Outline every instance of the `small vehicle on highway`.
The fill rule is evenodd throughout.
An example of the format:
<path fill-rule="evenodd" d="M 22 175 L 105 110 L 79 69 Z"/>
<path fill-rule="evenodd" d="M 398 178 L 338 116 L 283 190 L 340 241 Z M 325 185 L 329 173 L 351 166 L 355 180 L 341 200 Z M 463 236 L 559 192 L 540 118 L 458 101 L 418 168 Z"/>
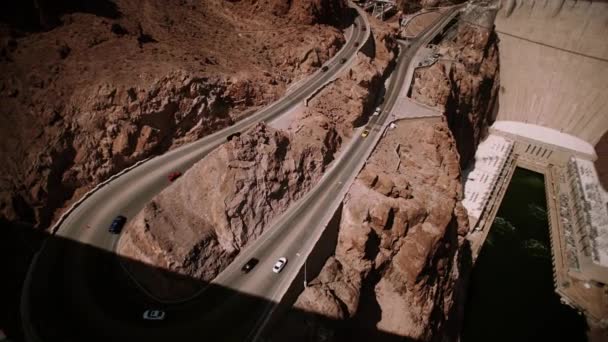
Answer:
<path fill-rule="evenodd" d="M 152 309 L 144 311 L 143 315 L 143 319 L 146 320 L 164 320 L 166 314 L 164 311 L 160 310 L 153 310 Z"/>
<path fill-rule="evenodd" d="M 227 140 L 230 141 L 234 138 L 236 137 L 240 137 L 241 133 L 242 132 L 236 132 L 232 134 L 230 134 L 227 138 Z"/>
<path fill-rule="evenodd" d="M 357 47 L 361 44 L 359 42 L 355 42 L 354 45 L 356 47 Z"/>
<path fill-rule="evenodd" d="M 170 182 L 172 182 L 174 181 L 182 175 L 182 173 L 178 171 L 174 171 L 169 174 L 168 177 L 167 177 Z"/>
<path fill-rule="evenodd" d="M 379 115 L 381 111 L 381 108 L 380 107 L 376 107 L 376 108 L 373 113 L 372 115 L 375 116 Z"/>
<path fill-rule="evenodd" d="M 278 259 L 278 261 L 274 264 L 273 268 L 273 272 L 276 273 L 280 273 L 286 264 L 287 263 L 287 259 L 286 257 L 282 257 Z"/>
<path fill-rule="evenodd" d="M 113 234 L 119 234 L 121 231 L 127 219 L 125 216 L 119 215 L 112 221 L 112 222 L 109 228 L 109 232 Z"/>
<path fill-rule="evenodd" d="M 323 66 L 321 69 L 322 72 L 326 72 L 328 70 L 328 66 Z"/>
<path fill-rule="evenodd" d="M 365 138 L 366 137 L 369 135 L 369 129 L 368 131 L 367 129 L 363 131 L 361 135 L 361 136 Z"/>
<path fill-rule="evenodd" d="M 348 60 L 345 58 L 341 58 L 340 61 L 341 64 L 343 64 Z"/>
<path fill-rule="evenodd" d="M 251 258 L 247 263 L 245 263 L 241 269 L 242 272 L 247 273 L 251 271 L 259 262 L 259 260 L 255 258 Z"/>

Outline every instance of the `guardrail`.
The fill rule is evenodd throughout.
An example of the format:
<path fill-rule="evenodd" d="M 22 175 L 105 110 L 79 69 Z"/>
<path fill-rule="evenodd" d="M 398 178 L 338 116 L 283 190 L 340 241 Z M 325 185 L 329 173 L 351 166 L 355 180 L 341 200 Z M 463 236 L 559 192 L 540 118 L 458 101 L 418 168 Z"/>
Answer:
<path fill-rule="evenodd" d="M 94 194 L 97 191 L 122 175 L 132 170 L 150 160 L 156 158 L 156 155 L 139 161 L 115 174 L 111 176 L 107 179 L 101 182 L 94 187 L 83 195 L 82 195 L 80 199 L 75 202 L 65 211 L 64 211 L 60 217 L 50 229 L 52 234 L 56 233 L 61 225 L 69 215 L 73 211 L 88 198 Z"/>
<path fill-rule="evenodd" d="M 54 234 L 58 231 L 61 225 L 69 215 L 73 211 L 88 198 L 97 191 L 117 178 L 150 160 L 156 158 L 156 156 L 141 160 L 130 166 L 111 176 L 107 179 L 101 182 L 83 195 L 80 199 L 75 202 L 65 211 L 64 211 L 60 217 L 50 229 L 51 233 Z M 360 8 L 350 1 L 349 2 L 349 6 L 354 7 L 359 13 L 359 14 L 363 19 L 367 27 L 364 42 L 370 37 L 370 26 L 365 14 Z M 307 98 L 307 99 L 315 95 L 318 90 L 324 88 L 329 83 L 333 82 L 337 76 L 343 69 L 340 69 L 333 78 L 323 84 L 313 91 L 313 94 Z M 329 60 L 332 61 L 337 57 L 335 56 Z M 348 60 L 350 61 L 356 54 Z M 360 49 L 363 44 L 361 44 Z"/>

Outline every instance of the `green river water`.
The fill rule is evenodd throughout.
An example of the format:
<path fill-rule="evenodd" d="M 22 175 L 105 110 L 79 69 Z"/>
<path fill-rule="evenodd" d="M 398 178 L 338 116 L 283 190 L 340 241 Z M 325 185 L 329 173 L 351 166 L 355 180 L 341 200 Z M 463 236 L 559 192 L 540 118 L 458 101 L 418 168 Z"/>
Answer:
<path fill-rule="evenodd" d="M 543 175 L 523 169 L 517 169 L 515 173 L 472 273 L 465 310 L 465 319 L 461 342 L 532 341 L 586 341 L 586 323 L 584 317 L 569 307 L 560 303 L 559 297 L 554 291 L 549 233 Z"/>

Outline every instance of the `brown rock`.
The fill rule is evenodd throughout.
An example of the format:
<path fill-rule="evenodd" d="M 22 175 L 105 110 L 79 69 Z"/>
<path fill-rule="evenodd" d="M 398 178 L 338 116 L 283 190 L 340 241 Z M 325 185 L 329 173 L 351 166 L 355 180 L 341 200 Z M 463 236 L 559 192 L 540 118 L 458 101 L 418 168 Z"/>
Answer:
<path fill-rule="evenodd" d="M 242 248 L 262 234 L 269 220 L 282 212 L 296 199 L 300 197 L 320 178 L 325 166 L 326 155 L 334 153 L 336 146 L 324 146 L 322 141 L 312 142 L 300 138 L 307 136 L 289 137 L 284 133 L 259 124 L 254 128 L 216 150 L 200 161 L 173 185 L 160 194 L 129 222 L 118 247 L 119 253 L 132 259 L 144 261 L 173 272 L 209 282 L 226 266 Z M 163 285 L 168 281 L 162 281 L 160 286 L 153 280 L 162 276 L 141 275 L 142 282 L 154 293 L 163 298 L 181 298 L 189 292 L 170 291 Z"/>
<path fill-rule="evenodd" d="M 344 336 L 346 340 L 378 340 L 386 333 L 416 340 L 427 341 L 442 337 L 448 327 L 447 322 L 455 304 L 454 285 L 460 280 L 459 251 L 465 248 L 457 237 L 458 233 L 468 230 L 468 222 L 459 201 L 461 195 L 460 172 L 455 144 L 445 121 L 433 123 L 429 121 L 402 121 L 382 139 L 347 195 L 344 203 L 335 255 L 327 261 L 318 277 L 311 281 L 294 306 L 299 310 L 316 314 L 305 317 L 306 325 L 295 325 L 288 315 L 284 329 L 290 329 L 292 335 L 301 336 L 317 335 L 325 329 L 340 327 L 335 336 Z M 351 318 L 340 325 L 326 323 L 321 317 L 341 320 Z M 386 178 L 385 184 L 393 183 L 396 190 L 387 192 L 388 185 L 378 186 L 380 178 Z M 337 307 L 340 302 L 349 308 L 348 315 Z M 375 310 L 379 310 L 380 317 L 368 316 Z M 275 336 L 283 336 L 279 329 Z M 386 165 L 397 165 L 387 169 Z"/>
<path fill-rule="evenodd" d="M 460 166 L 466 166 L 473 156 L 477 145 L 485 133 L 492 120 L 492 113 L 499 86 L 498 59 L 498 51 L 496 34 L 492 30 L 462 22 L 458 26 L 454 41 L 442 41 L 439 45 L 439 50 L 445 52 L 447 58 L 458 62 L 438 62 L 429 67 L 420 68 L 415 71 L 414 82 L 412 86 L 412 98 L 425 104 L 437 107 L 444 111 L 457 144 L 460 157 Z"/>
<path fill-rule="evenodd" d="M 192 141 L 224 127 L 277 99 L 284 91 L 288 83 L 306 76 L 336 53 L 344 41 L 341 31 L 326 24 L 335 24 L 343 4 L 339 1 L 298 2 L 275 0 L 286 4 L 290 8 L 284 17 L 275 16 L 260 5 L 244 1 L 232 4 L 221 0 L 206 1 L 193 9 L 189 6 L 166 6 L 158 2 L 146 2 L 146 11 L 141 12 L 141 3 L 133 0 L 113 1 L 120 15 L 110 23 L 103 13 L 52 13 L 56 20 L 44 22 L 45 32 L 35 32 L 40 27 L 29 27 L 7 41 L 5 57 L 0 56 L 0 98 L 3 123 L 0 133 L 0 153 L 5 159 L 0 170 L 6 177 L 0 180 L 0 207 L 5 218 L 26 220 L 45 229 L 52 219 L 42 222 L 25 217 L 35 206 L 41 217 L 51 218 L 61 208 L 79 198 L 71 196 L 91 187 L 135 162 Z M 314 63 L 306 66 L 298 61 L 309 50 L 314 56 Z M 59 196 L 33 189 L 59 189 Z M 18 194 L 23 200 L 17 209 L 11 198 Z M 0 29 L 3 33 L 22 30 L 8 27 Z M 41 174 L 52 166 L 52 178 Z M 141 50 L 136 44 L 138 37 L 142 43 Z M 31 22 L 36 23 L 41 19 L 33 16 Z M 37 182 L 25 182 L 29 176 Z M 264 12 L 252 17 L 253 11 Z M 224 32 L 240 32 L 228 36 Z M 68 141 L 60 145 L 55 141 Z"/>

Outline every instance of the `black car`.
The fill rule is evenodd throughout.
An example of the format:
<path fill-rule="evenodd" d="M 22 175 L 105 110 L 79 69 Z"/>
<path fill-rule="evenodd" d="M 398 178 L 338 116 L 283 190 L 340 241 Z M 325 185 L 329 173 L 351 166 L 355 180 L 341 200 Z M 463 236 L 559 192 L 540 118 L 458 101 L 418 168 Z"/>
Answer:
<path fill-rule="evenodd" d="M 326 72 L 328 69 L 328 67 L 327 66 L 323 66 L 321 69 L 322 72 Z"/>
<path fill-rule="evenodd" d="M 109 232 L 113 234 L 119 234 L 121 231 L 127 219 L 125 216 L 119 215 L 112 222 L 109 228 Z"/>
<path fill-rule="evenodd" d="M 343 64 L 348 60 L 345 58 L 341 58 L 340 63 Z"/>
<path fill-rule="evenodd" d="M 354 45 L 356 47 L 357 47 L 361 44 L 359 42 L 355 42 Z"/>
<path fill-rule="evenodd" d="M 234 138 L 236 137 L 240 137 L 241 133 L 239 132 L 234 132 L 236 133 L 230 134 L 227 138 L 227 140 L 230 141 Z"/>
<path fill-rule="evenodd" d="M 251 271 L 259 262 L 259 260 L 255 258 L 252 258 L 241 268 L 242 272 L 247 273 Z"/>

